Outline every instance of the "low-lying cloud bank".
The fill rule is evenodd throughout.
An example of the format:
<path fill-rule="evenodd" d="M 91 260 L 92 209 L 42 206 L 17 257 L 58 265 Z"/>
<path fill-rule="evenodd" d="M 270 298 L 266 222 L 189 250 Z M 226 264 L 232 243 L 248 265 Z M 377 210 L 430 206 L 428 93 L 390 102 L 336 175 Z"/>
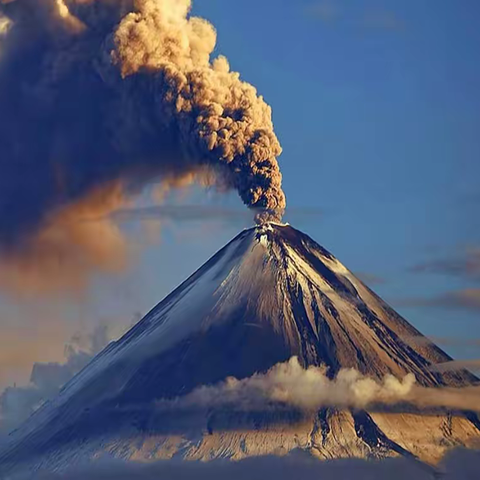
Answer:
<path fill-rule="evenodd" d="M 366 376 L 353 369 L 342 369 L 334 379 L 330 379 L 325 368 L 312 366 L 306 369 L 302 367 L 296 357 L 292 357 L 288 362 L 277 364 L 264 374 L 256 374 L 251 377 L 241 380 L 231 377 L 219 384 L 212 386 L 202 386 L 185 396 L 172 400 L 157 402 L 160 408 L 186 409 L 233 405 L 237 408 L 249 409 L 263 407 L 270 402 L 285 404 L 307 411 L 312 411 L 327 406 L 334 406 L 340 408 L 367 408 L 373 405 L 392 405 L 400 403 L 407 403 L 423 408 L 444 408 L 480 411 L 480 386 L 457 388 L 428 388 L 417 385 L 413 374 L 409 374 L 400 380 L 389 374 L 381 382 Z"/>
<path fill-rule="evenodd" d="M 352 459 L 347 460 L 319 461 L 301 452 L 285 457 L 265 457 L 242 460 L 238 462 L 216 461 L 203 463 L 197 462 L 165 461 L 149 465 L 111 461 L 101 462 L 85 469 L 60 475 L 51 475 L 39 476 L 38 480 L 182 480 L 190 479 L 201 480 L 263 480 L 267 477 L 277 480 L 300 480 L 304 479 L 339 480 L 416 480 L 430 480 L 434 478 L 448 480 L 477 480 L 480 469 L 480 453 L 475 451 L 457 450 L 445 458 L 436 470 L 419 463 L 403 459 L 391 459 L 379 461 L 372 461 Z"/>
<path fill-rule="evenodd" d="M 33 366 L 29 385 L 20 387 L 15 386 L 6 388 L 0 395 L 0 444 L 2 440 L 2 435 L 6 435 L 27 418 L 46 401 L 54 397 L 65 383 L 88 364 L 92 358 L 106 346 L 110 339 L 107 327 L 99 326 L 90 335 L 75 335 L 65 346 L 65 362 L 35 363 Z"/>
<path fill-rule="evenodd" d="M 291 407 L 307 412 L 313 412 L 324 407 L 334 407 L 342 409 L 366 409 L 379 406 L 411 405 L 421 409 L 444 409 L 480 412 L 480 384 L 461 388 L 445 387 L 429 388 L 418 385 L 413 374 L 408 374 L 402 380 L 387 374 L 382 381 L 368 377 L 353 369 L 342 369 L 334 379 L 328 377 L 326 368 L 311 366 L 304 370 L 296 357 L 292 357 L 288 362 L 277 364 L 265 373 L 259 373 L 241 380 L 231 377 L 215 385 L 201 386 L 187 395 L 168 400 L 160 399 L 155 403 L 159 410 L 174 411 L 202 411 L 214 408 L 230 407 L 246 411 Z M 47 400 L 55 396 L 63 385 L 86 365 L 109 341 L 106 329 L 99 328 L 89 338 L 89 346 L 74 338 L 66 348 L 66 363 L 36 363 L 32 369 L 31 382 L 27 387 L 9 387 L 0 396 L 0 437 L 16 427 Z"/>

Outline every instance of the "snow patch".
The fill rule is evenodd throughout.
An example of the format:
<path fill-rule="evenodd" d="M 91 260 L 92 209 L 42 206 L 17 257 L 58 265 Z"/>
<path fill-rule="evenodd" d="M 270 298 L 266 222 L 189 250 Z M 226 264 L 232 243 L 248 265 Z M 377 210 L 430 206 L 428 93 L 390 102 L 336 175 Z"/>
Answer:
<path fill-rule="evenodd" d="M 288 257 L 291 261 L 287 268 L 287 273 L 291 268 L 295 273 L 296 276 L 299 273 L 304 276 L 319 288 L 325 293 L 333 291 L 332 287 L 328 284 L 322 276 L 305 260 L 296 252 L 294 248 L 290 247 L 289 245 L 285 245 Z"/>

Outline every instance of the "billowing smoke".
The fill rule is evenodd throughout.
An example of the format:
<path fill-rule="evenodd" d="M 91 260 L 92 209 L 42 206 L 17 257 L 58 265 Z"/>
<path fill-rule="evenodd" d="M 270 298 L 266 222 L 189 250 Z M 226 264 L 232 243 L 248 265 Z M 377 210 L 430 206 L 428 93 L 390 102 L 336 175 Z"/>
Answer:
<path fill-rule="evenodd" d="M 110 271 L 121 267 L 127 248 L 119 230 L 108 216 L 154 181 L 174 186 L 203 179 L 205 171 L 214 176 L 214 184 L 223 189 L 236 189 L 244 203 L 268 216 L 279 217 L 285 206 L 277 157 L 282 151 L 273 129 L 270 108 L 252 86 L 240 80 L 239 74 L 231 71 L 226 57 L 211 58 L 216 42 L 216 32 L 209 22 L 189 15 L 191 0 L 0 0 L 0 61 L 0 247 L 4 265 L 0 279 L 0 284 L 44 286 L 52 282 L 62 285 L 84 281 L 92 267 Z"/>
<path fill-rule="evenodd" d="M 277 364 L 264 374 L 256 374 L 251 377 L 240 380 L 232 377 L 217 385 L 200 387 L 184 397 L 158 403 L 159 408 L 200 409 L 230 405 L 236 408 L 249 410 L 282 404 L 306 411 L 313 411 L 329 406 L 340 408 L 365 408 L 377 405 L 411 404 L 421 408 L 444 408 L 480 411 L 480 386 L 460 388 L 427 388 L 416 385 L 414 374 L 409 374 L 400 380 L 391 375 L 385 376 L 382 382 L 368 377 L 353 369 L 342 369 L 334 379 L 329 378 L 325 368 L 313 366 L 304 369 L 300 364 L 297 357 L 292 357 L 288 362 Z"/>

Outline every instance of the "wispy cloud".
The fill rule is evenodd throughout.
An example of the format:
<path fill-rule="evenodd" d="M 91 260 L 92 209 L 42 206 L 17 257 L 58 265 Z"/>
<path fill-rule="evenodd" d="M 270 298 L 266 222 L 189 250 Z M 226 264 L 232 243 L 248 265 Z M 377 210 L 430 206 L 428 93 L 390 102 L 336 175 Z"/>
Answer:
<path fill-rule="evenodd" d="M 365 272 L 355 272 L 355 276 L 357 277 L 363 282 L 368 285 L 379 285 L 387 283 L 385 278 L 373 273 Z"/>
<path fill-rule="evenodd" d="M 422 273 L 441 274 L 454 276 L 470 280 L 480 281 L 480 247 L 467 247 L 462 253 L 453 255 L 451 258 L 436 258 L 414 266 L 409 270 L 413 273 Z"/>
<path fill-rule="evenodd" d="M 32 369 L 29 386 L 21 387 L 8 387 L 0 395 L 0 436 L 7 433 L 16 427 L 45 402 L 56 395 L 62 386 L 84 367 L 88 364 L 91 359 L 105 347 L 109 340 L 109 334 L 106 326 L 98 326 L 91 335 L 76 334 L 65 346 L 65 362 L 35 363 Z"/>
<path fill-rule="evenodd" d="M 461 290 L 447 292 L 430 298 L 414 298 L 404 299 L 396 303 L 409 307 L 423 307 L 442 308 L 457 309 L 476 312 L 480 312 L 480 288 L 470 288 Z"/>
<path fill-rule="evenodd" d="M 405 30 L 405 22 L 395 11 L 378 8 L 376 9 L 357 5 L 353 2 L 342 0 L 319 0 L 309 4 L 305 9 L 305 13 L 311 18 L 316 19 L 328 24 L 341 22 L 351 26 L 371 30 L 398 32 Z"/>
<path fill-rule="evenodd" d="M 265 212 L 265 210 L 257 209 L 234 208 L 215 205 L 160 205 L 126 209 L 119 210 L 111 215 L 112 218 L 118 221 L 145 220 L 154 219 L 168 220 L 182 222 L 208 221 L 210 220 L 226 222 L 242 222 L 248 225 L 253 224 L 255 215 Z M 323 214 L 323 210 L 313 207 L 294 207 L 286 209 L 284 216 L 288 219 L 293 219 L 297 220 L 315 218 L 320 218 Z"/>
<path fill-rule="evenodd" d="M 435 365 L 430 369 L 433 371 L 443 372 L 450 371 L 455 371 L 459 370 L 468 369 L 474 371 L 480 371 L 480 359 L 472 359 L 470 360 L 456 360 Z"/>
<path fill-rule="evenodd" d="M 405 30 L 406 26 L 404 21 L 396 14 L 392 11 L 383 10 L 381 11 L 371 11 L 366 13 L 363 19 L 363 23 L 366 28 L 382 30 L 387 31 L 397 32 L 401 32 Z"/>
<path fill-rule="evenodd" d="M 278 364 L 265 373 L 257 373 L 250 377 L 239 380 L 231 377 L 215 385 L 202 386 L 184 396 L 156 402 L 157 408 L 173 412 L 177 410 L 207 410 L 218 407 L 233 408 L 247 411 L 268 408 L 274 409 L 283 406 L 292 406 L 305 412 L 314 412 L 323 407 L 350 408 L 362 409 L 380 405 L 413 405 L 421 409 L 461 409 L 475 411 L 480 411 L 480 386 L 473 386 L 458 388 L 443 387 L 439 388 L 423 387 L 417 383 L 414 375 L 410 373 L 401 379 L 388 374 L 381 380 L 368 377 L 353 369 L 342 369 L 334 379 L 328 378 L 326 368 L 311 366 L 304 370 L 295 356 L 287 362 Z"/>
<path fill-rule="evenodd" d="M 288 362 L 276 364 L 267 373 L 258 373 L 240 380 L 230 377 L 218 384 L 202 386 L 185 396 L 170 400 L 160 400 L 157 404 L 158 408 L 174 409 L 198 409 L 228 406 L 246 410 L 269 407 L 276 408 L 280 405 L 288 405 L 306 411 L 313 412 L 325 406 L 333 406 L 341 408 L 364 408 L 372 404 L 393 404 L 409 400 L 415 385 L 415 376 L 411 373 L 400 380 L 389 374 L 380 382 L 352 369 L 341 370 L 334 379 L 330 379 L 324 367 L 309 366 L 306 370 L 301 366 L 297 357 L 292 357 Z"/>
<path fill-rule="evenodd" d="M 323 0 L 311 4 L 307 6 L 306 10 L 306 14 L 323 22 L 327 23 L 335 21 L 342 17 L 343 11 L 338 1 L 330 0 Z"/>
<path fill-rule="evenodd" d="M 461 347 L 480 348 L 480 339 L 476 338 L 465 338 L 449 337 L 427 336 L 429 337 L 421 336 L 413 336 L 404 338 L 404 340 L 413 345 L 429 345 L 432 343 L 439 345 L 451 347 Z"/>
<path fill-rule="evenodd" d="M 432 259 L 415 265 L 408 270 L 415 274 L 433 274 L 451 276 L 466 281 L 480 282 L 480 247 L 476 246 L 468 246 L 461 251 L 453 254 L 449 257 L 441 257 Z M 427 298 L 414 298 L 403 300 L 401 304 L 407 306 L 413 306 L 457 309 L 480 312 L 480 288 L 465 288 L 460 290 L 448 291 L 433 297 Z"/>

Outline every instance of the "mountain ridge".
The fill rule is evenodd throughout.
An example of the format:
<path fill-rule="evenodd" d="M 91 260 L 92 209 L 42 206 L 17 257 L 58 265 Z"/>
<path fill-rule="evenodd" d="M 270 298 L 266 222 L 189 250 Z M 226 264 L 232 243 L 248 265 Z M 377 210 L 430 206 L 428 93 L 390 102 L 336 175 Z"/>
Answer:
<path fill-rule="evenodd" d="M 198 418 L 189 412 L 171 417 L 155 409 L 155 400 L 181 397 L 204 385 L 213 385 L 229 377 L 246 378 L 296 356 L 303 367 L 325 365 L 332 379 L 343 368 L 352 368 L 376 380 L 389 374 L 400 377 L 413 372 L 418 383 L 426 387 L 461 387 L 475 384 L 477 380 L 469 371 L 437 372 L 430 367 L 452 359 L 430 341 L 411 343 L 408 339 L 423 336 L 359 280 L 330 253 L 305 234 L 288 225 L 269 223 L 243 231 L 179 286 L 118 341 L 112 343 L 62 389 L 59 396 L 34 415 L 13 437 L 11 449 L 0 455 L 0 463 L 12 468 L 19 464 L 41 465 L 44 458 L 55 468 L 64 468 L 76 458 L 85 460 L 106 452 L 122 458 L 167 458 L 180 455 L 187 459 L 237 458 L 302 448 L 322 458 L 402 455 L 421 456 L 417 443 L 428 443 L 426 459 L 436 458 L 449 446 L 466 445 L 480 434 L 478 417 L 447 412 L 431 413 L 422 417 L 415 411 L 392 412 L 343 411 L 326 407 L 310 418 L 291 409 L 272 412 L 244 412 L 238 414 L 223 410 L 208 412 L 208 418 Z M 408 425 L 411 421 L 423 423 L 433 432 L 424 438 Z M 136 443 L 145 446 L 148 454 L 136 448 Z"/>

